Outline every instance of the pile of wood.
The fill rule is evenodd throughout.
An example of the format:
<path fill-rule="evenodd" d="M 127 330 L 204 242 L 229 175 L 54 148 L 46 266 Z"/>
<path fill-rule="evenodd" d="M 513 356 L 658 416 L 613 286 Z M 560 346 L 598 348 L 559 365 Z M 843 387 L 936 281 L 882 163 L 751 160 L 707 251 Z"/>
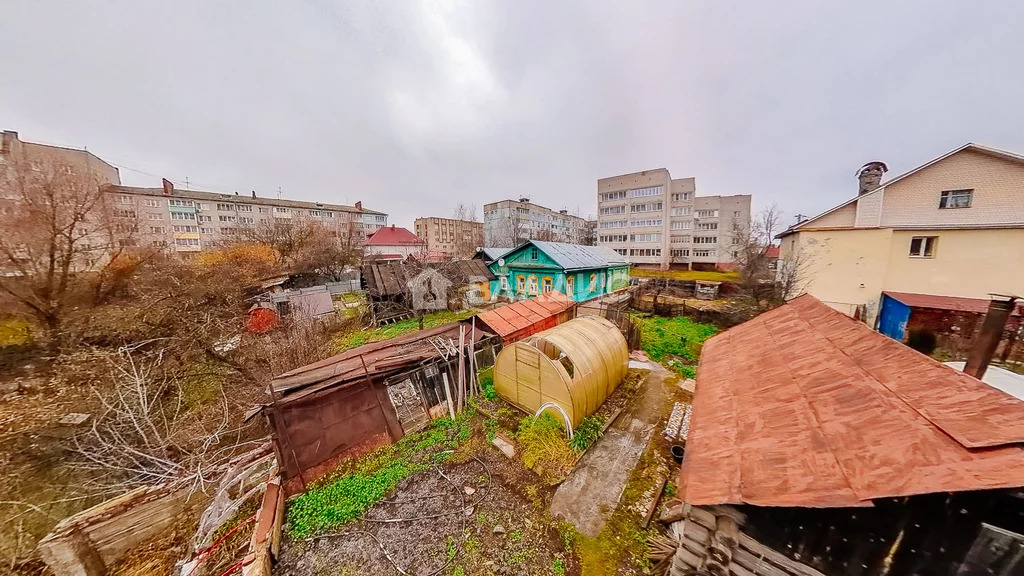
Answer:
<path fill-rule="evenodd" d="M 667 509 L 659 520 L 667 526 L 667 535 L 651 541 L 651 558 L 659 562 L 658 566 L 662 573 L 672 576 L 687 576 L 693 574 L 709 574 L 715 576 L 824 576 L 822 573 L 761 544 L 741 530 L 745 518 L 740 512 L 725 506 L 701 507 L 679 504 Z"/>

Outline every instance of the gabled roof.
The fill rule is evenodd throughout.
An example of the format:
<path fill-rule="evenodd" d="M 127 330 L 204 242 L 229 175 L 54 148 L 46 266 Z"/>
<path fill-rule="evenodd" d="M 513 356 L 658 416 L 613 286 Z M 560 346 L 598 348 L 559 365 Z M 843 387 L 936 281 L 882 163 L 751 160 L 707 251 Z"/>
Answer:
<path fill-rule="evenodd" d="M 812 296 L 806 295 L 711 338 L 704 344 L 699 364 L 689 438 L 680 476 L 680 495 L 684 502 L 699 505 L 748 503 L 763 506 L 839 507 L 870 505 L 871 499 L 1024 486 L 1024 402 L 919 353 L 826 306 Z"/>
<path fill-rule="evenodd" d="M 508 248 L 490 247 L 481 247 L 478 252 L 485 258 L 488 263 L 495 261 L 504 254 L 508 252 Z"/>
<path fill-rule="evenodd" d="M 957 148 L 889 180 L 883 183 L 875 190 L 859 195 L 817 215 L 792 226 L 775 237 L 780 238 L 793 233 L 822 217 L 854 203 L 860 198 L 872 194 L 880 193 L 886 187 L 921 171 L 958 153 L 968 150 L 1019 163 L 1024 163 L 1024 156 L 1010 152 L 969 142 Z"/>
<path fill-rule="evenodd" d="M 503 339 L 520 331 L 525 330 L 565 311 L 572 307 L 574 303 L 569 297 L 557 291 L 552 291 L 530 299 L 518 301 L 508 305 L 479 313 L 476 317 Z M 536 331 L 542 330 L 551 326 L 540 325 Z"/>
<path fill-rule="evenodd" d="M 365 244 L 372 246 L 413 245 L 424 245 L 427 243 L 406 228 L 392 226 L 381 228 L 368 236 Z"/>
<path fill-rule="evenodd" d="M 553 260 L 559 266 L 568 271 L 586 269 L 604 268 L 612 266 L 625 266 L 629 264 L 625 258 L 609 248 L 600 246 L 590 246 L 566 243 L 530 240 L 517 247 L 506 251 L 499 257 L 505 257 L 529 245 L 535 246 Z"/>

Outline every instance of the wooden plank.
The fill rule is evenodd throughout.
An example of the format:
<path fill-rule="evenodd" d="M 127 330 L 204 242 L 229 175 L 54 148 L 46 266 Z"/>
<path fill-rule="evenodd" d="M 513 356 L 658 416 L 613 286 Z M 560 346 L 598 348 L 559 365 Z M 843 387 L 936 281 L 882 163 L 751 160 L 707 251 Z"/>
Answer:
<path fill-rule="evenodd" d="M 706 509 L 694 506 L 689 509 L 688 518 L 703 526 L 708 529 L 713 530 L 717 528 L 717 519 L 716 515 Z"/>
<path fill-rule="evenodd" d="M 662 477 L 658 484 L 653 498 L 644 519 L 643 526 L 646 529 L 649 525 L 652 517 L 657 507 L 658 502 L 659 502 L 665 486 L 667 482 L 667 477 Z"/>
<path fill-rule="evenodd" d="M 284 490 L 279 490 L 276 509 L 275 519 L 271 534 L 271 555 L 276 560 L 279 556 L 282 537 L 282 530 L 285 513 L 285 494 Z M 279 486 L 282 482 L 281 476 L 278 476 L 271 482 L 276 482 Z"/>
<path fill-rule="evenodd" d="M 741 547 L 735 550 L 733 554 L 732 561 L 760 576 L 793 576 L 799 573 L 784 570 L 762 558 L 755 556 L 745 549 Z"/>
<path fill-rule="evenodd" d="M 796 561 L 773 549 L 762 544 L 746 534 L 741 532 L 739 536 L 739 547 L 749 552 L 754 556 L 761 557 L 788 572 L 802 576 L 825 576 L 823 573 L 805 564 Z"/>

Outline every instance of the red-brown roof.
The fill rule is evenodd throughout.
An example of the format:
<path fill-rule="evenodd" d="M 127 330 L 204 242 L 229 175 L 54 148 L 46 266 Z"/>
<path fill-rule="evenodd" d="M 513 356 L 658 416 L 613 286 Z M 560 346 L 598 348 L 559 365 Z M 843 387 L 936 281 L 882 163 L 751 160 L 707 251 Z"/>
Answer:
<path fill-rule="evenodd" d="M 766 249 L 765 254 L 766 258 L 778 259 L 780 256 L 780 247 L 777 245 L 771 245 Z"/>
<path fill-rule="evenodd" d="M 391 226 L 379 229 L 367 237 L 365 244 L 373 246 L 412 245 L 424 245 L 427 243 L 407 229 L 400 227 Z"/>
<path fill-rule="evenodd" d="M 519 301 L 502 307 L 480 313 L 476 316 L 495 332 L 504 339 L 517 332 L 526 329 L 547 319 L 556 316 L 572 307 L 574 303 L 569 297 L 557 291 L 552 291 L 531 299 Z"/>
<path fill-rule="evenodd" d="M 704 344 L 699 366 L 689 438 L 680 476 L 680 494 L 685 502 L 700 505 L 743 503 L 767 506 L 839 507 L 868 505 L 875 498 L 1024 486 L 1024 402 L 919 353 L 826 306 L 808 294 L 712 338 Z"/>
<path fill-rule="evenodd" d="M 883 293 L 910 307 L 927 308 L 985 314 L 988 309 L 990 300 L 986 299 L 911 293 L 884 291 Z M 1021 315 L 1024 302 L 1020 302 L 1012 315 Z"/>

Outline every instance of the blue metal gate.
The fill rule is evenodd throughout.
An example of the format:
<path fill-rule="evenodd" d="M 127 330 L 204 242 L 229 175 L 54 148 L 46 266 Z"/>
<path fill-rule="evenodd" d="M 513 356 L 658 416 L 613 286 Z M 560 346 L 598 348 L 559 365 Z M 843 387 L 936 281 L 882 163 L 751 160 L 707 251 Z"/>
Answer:
<path fill-rule="evenodd" d="M 884 293 L 882 297 L 878 331 L 901 342 L 904 338 L 911 310 L 909 306 Z"/>

